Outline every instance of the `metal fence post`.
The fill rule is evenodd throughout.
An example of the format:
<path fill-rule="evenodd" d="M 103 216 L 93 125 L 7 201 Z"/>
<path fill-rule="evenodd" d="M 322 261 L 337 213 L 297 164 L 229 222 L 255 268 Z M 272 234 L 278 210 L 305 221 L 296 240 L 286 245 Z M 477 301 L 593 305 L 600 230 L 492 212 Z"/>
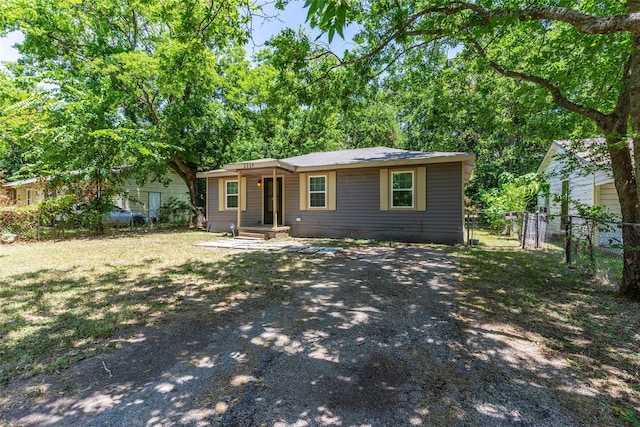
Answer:
<path fill-rule="evenodd" d="M 522 249 L 526 249 L 526 245 L 528 229 L 529 213 L 524 211 L 523 215 L 522 232 Z"/>
<path fill-rule="evenodd" d="M 470 245 L 470 211 L 467 211 L 467 219 L 466 224 L 467 230 L 467 245 Z"/>
<path fill-rule="evenodd" d="M 568 265 L 572 264 L 572 250 L 571 246 L 572 234 L 572 220 L 571 216 L 567 216 L 566 230 L 566 234 L 565 239 L 566 239 L 565 248 L 565 258 Z"/>
<path fill-rule="evenodd" d="M 536 249 L 539 249 L 540 247 L 540 214 L 537 212 L 535 213 L 536 217 Z"/>

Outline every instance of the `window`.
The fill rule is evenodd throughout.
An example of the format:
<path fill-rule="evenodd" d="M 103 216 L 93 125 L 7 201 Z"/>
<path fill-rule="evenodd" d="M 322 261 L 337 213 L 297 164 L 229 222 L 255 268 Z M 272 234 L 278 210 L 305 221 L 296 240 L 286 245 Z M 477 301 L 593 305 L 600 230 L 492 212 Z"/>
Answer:
<path fill-rule="evenodd" d="M 239 188 L 237 179 L 234 181 L 226 181 L 226 191 L 225 195 L 226 199 L 226 207 L 227 209 L 231 208 L 234 209 L 238 208 Z"/>
<path fill-rule="evenodd" d="M 326 208 L 326 183 L 327 179 L 326 176 L 309 176 L 309 208 Z"/>
<path fill-rule="evenodd" d="M 413 171 L 401 171 L 397 172 L 391 172 L 391 207 L 396 208 L 413 208 L 414 204 L 413 198 L 414 190 L 414 175 Z"/>
<path fill-rule="evenodd" d="M 26 203 L 27 205 L 31 205 L 32 203 L 32 194 L 31 189 L 26 189 Z"/>
<path fill-rule="evenodd" d="M 305 211 L 310 209 L 336 211 L 336 198 L 337 176 L 336 171 L 328 171 L 320 175 L 314 175 L 303 173 L 299 173 L 299 207 L 300 211 Z"/>
<path fill-rule="evenodd" d="M 245 177 L 238 178 L 221 178 L 217 180 L 218 188 L 218 212 L 231 211 L 236 211 L 239 207 L 242 211 L 246 211 L 247 195 L 247 178 Z"/>

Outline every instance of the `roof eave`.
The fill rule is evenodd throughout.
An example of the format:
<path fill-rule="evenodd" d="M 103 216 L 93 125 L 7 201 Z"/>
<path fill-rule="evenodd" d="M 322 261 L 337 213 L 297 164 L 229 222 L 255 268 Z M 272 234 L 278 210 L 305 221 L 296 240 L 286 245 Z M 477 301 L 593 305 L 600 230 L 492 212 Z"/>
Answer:
<path fill-rule="evenodd" d="M 540 164 L 537 170 L 537 174 L 544 174 L 549 166 L 553 158 L 559 150 L 565 150 L 557 141 L 553 141 L 551 145 Z"/>
<path fill-rule="evenodd" d="M 197 178 L 220 177 L 235 176 L 237 176 L 237 172 L 230 171 L 222 169 L 219 169 L 215 170 L 201 172 L 198 172 L 196 175 Z"/>
<path fill-rule="evenodd" d="M 355 162 L 340 164 L 333 164 L 306 166 L 297 166 L 294 172 L 306 172 L 330 170 L 345 169 L 367 168 L 374 167 L 398 167 L 422 164 L 448 163 L 459 162 L 469 162 L 474 163 L 476 157 L 472 154 L 459 154 L 461 155 L 443 156 L 420 158 L 385 160 L 379 160 Z"/>
<path fill-rule="evenodd" d="M 39 180 L 35 178 L 31 178 L 29 179 L 21 180 L 10 182 L 5 183 L 1 185 L 4 188 L 14 188 L 26 186 L 32 186 L 37 184 L 40 182 L 44 182 L 44 180 Z"/>

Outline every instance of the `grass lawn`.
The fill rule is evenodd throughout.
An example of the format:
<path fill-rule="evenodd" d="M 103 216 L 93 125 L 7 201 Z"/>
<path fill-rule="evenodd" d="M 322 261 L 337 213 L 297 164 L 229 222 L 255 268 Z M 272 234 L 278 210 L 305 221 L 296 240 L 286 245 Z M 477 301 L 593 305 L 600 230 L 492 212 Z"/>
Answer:
<path fill-rule="evenodd" d="M 616 412 L 618 416 L 632 425 L 640 426 L 640 308 L 638 303 L 618 297 L 611 286 L 585 273 L 583 269 L 563 264 L 561 249 L 550 249 L 546 251 L 524 251 L 516 249 L 487 249 L 480 247 L 459 247 L 453 250 L 460 257 L 462 270 L 459 292 L 459 304 L 474 311 L 487 321 L 508 324 L 533 337 L 540 337 L 540 343 L 549 354 L 563 358 L 569 363 L 575 374 L 603 393 L 611 397 L 610 407 L 601 410 Z"/>
<path fill-rule="evenodd" d="M 280 284 L 304 276 L 321 258 L 283 252 L 232 253 L 222 250 L 196 248 L 192 244 L 215 239 L 217 235 L 201 232 L 166 232 L 153 234 L 141 233 L 111 237 L 0 246 L 0 384 L 6 384 L 19 377 L 26 378 L 42 372 L 53 372 L 101 351 L 106 347 L 118 345 L 118 336 L 139 328 L 170 320 L 172 315 L 189 310 L 189 315 L 201 316 L 220 311 L 236 296 L 245 293 L 284 300 L 289 296 Z"/>

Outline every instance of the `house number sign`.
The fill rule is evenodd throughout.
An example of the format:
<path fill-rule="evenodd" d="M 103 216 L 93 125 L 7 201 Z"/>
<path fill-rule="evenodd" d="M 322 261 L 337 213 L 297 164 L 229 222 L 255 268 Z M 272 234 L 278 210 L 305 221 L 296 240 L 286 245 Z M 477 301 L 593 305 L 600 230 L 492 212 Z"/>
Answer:
<path fill-rule="evenodd" d="M 247 169 L 254 168 L 254 163 L 250 162 L 246 163 L 241 164 L 243 165 L 243 169 Z"/>

